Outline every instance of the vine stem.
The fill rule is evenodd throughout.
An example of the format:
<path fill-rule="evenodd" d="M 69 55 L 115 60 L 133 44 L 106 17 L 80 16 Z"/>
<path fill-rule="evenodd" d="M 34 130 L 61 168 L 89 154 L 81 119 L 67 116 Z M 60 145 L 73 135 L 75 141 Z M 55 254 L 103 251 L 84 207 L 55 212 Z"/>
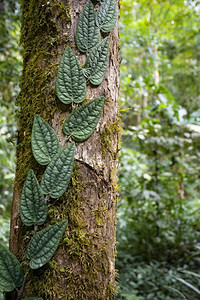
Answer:
<path fill-rule="evenodd" d="M 47 202 L 50 198 L 50 195 L 48 195 L 50 194 L 46 195 L 45 199 Z"/>
<path fill-rule="evenodd" d="M 72 111 L 76 108 L 76 104 L 74 103 L 74 99 L 72 99 Z"/>
<path fill-rule="evenodd" d="M 70 140 L 73 133 L 72 133 L 64 140 L 62 148 L 64 148 L 65 144 Z"/>
<path fill-rule="evenodd" d="M 34 235 L 37 233 L 38 227 L 35 221 L 34 223 Z"/>
<path fill-rule="evenodd" d="M 26 282 L 27 276 L 29 272 L 30 268 L 28 264 L 26 267 L 25 275 L 22 286 L 21 287 L 18 291 L 17 300 L 20 300 L 23 294 Z"/>

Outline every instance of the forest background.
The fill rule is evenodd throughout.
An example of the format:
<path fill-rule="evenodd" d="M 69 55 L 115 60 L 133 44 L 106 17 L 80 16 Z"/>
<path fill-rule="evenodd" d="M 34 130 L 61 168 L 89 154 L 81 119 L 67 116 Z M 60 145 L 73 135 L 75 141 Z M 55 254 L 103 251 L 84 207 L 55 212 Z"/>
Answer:
<path fill-rule="evenodd" d="M 119 271 L 116 279 L 118 288 L 117 299 L 135 300 L 150 299 L 154 300 L 189 299 L 200 299 L 200 226 L 199 222 L 200 202 L 200 66 L 200 0 L 173 0 L 169 1 L 147 0 L 122 0 L 121 5 L 120 32 L 121 72 L 120 106 L 123 125 L 119 171 L 119 191 L 117 240 L 118 240 L 116 269 Z M 22 56 L 23 50 L 20 46 L 20 6 L 17 0 L 5 0 L 0 3 L 0 144 L 0 241 L 8 246 L 9 228 L 13 184 L 15 169 L 15 153 L 17 130 L 18 96 L 20 89 L 19 84 L 22 67 Z"/>

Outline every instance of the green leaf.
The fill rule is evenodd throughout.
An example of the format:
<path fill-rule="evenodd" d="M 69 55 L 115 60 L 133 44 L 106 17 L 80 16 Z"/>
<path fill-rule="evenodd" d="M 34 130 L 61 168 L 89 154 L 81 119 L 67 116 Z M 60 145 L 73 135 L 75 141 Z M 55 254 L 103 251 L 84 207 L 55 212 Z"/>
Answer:
<path fill-rule="evenodd" d="M 98 9 L 96 15 L 96 23 L 100 30 L 106 33 L 111 31 L 115 26 L 117 20 L 117 16 L 115 0 L 104 0 Z"/>
<path fill-rule="evenodd" d="M 33 270 L 39 268 L 48 262 L 51 258 L 55 252 L 65 230 L 67 225 L 67 221 L 65 220 L 63 221 L 58 223 L 50 226 L 42 230 L 33 236 L 33 237 L 29 243 L 26 252 L 26 256 L 30 261 L 30 266 Z"/>
<path fill-rule="evenodd" d="M 13 290 L 15 287 L 19 287 L 22 286 L 24 278 L 24 273 L 19 262 L 13 253 L 12 253 L 6 248 L 2 245 L 0 243 L 0 290 L 8 292 Z"/>
<path fill-rule="evenodd" d="M 191 289 L 196 292 L 196 293 L 200 295 L 200 290 L 190 283 L 185 280 L 181 278 L 175 277 L 176 279 Z"/>
<path fill-rule="evenodd" d="M 71 178 L 73 168 L 74 158 L 75 145 L 74 143 L 70 143 L 60 154 L 56 155 L 46 169 L 42 178 L 41 185 L 42 190 L 44 194 L 48 194 L 53 198 L 59 198 L 66 190 L 68 185 Z"/>
<path fill-rule="evenodd" d="M 86 94 L 86 81 L 80 64 L 76 56 L 69 46 L 68 48 L 67 46 L 63 55 L 58 71 L 56 83 L 56 88 L 57 94 L 61 102 L 66 103 L 64 104 L 69 104 L 72 102 L 78 103 L 82 102 L 85 98 Z"/>
<path fill-rule="evenodd" d="M 109 38 L 107 37 L 95 47 L 88 56 L 86 60 L 84 72 L 85 77 L 88 78 L 93 85 L 98 85 L 102 82 L 104 77 L 107 70 L 108 61 L 109 47 Z"/>
<path fill-rule="evenodd" d="M 99 97 L 81 106 L 70 114 L 65 121 L 63 126 L 63 130 L 66 135 L 71 135 L 74 140 L 80 142 L 86 140 L 94 131 L 100 118 L 103 109 L 105 98 L 103 97 Z"/>
<path fill-rule="evenodd" d="M 26 226 L 30 226 L 34 224 L 35 222 L 37 225 L 41 225 L 45 222 L 47 215 L 47 206 L 42 191 L 35 175 L 33 171 L 31 169 L 28 174 L 24 185 L 23 188 L 20 201 L 20 217 L 22 221 Z"/>
<path fill-rule="evenodd" d="M 60 145 L 57 137 L 54 131 L 49 124 L 42 119 L 39 115 L 35 115 L 34 120 L 32 134 L 31 140 L 32 142 L 32 149 L 34 156 L 38 163 L 42 165 L 46 165 L 49 164 L 52 159 L 56 154 L 60 152 Z"/>
<path fill-rule="evenodd" d="M 77 26 L 76 29 L 76 36 L 75 34 L 76 42 L 77 46 L 81 52 L 87 52 L 93 48 L 100 40 L 100 31 L 99 29 L 96 25 L 95 18 L 95 14 L 93 5 L 90 0 L 86 3 L 86 4 L 78 20 Z"/>

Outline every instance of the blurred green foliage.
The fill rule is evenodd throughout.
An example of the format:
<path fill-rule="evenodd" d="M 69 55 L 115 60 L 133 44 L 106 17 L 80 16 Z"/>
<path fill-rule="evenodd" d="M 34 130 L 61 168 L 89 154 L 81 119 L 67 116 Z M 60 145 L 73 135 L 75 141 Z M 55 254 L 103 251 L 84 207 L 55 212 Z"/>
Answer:
<path fill-rule="evenodd" d="M 121 198 L 118 209 L 118 255 L 117 260 L 118 276 L 117 280 L 118 288 L 117 299 L 136 300 L 150 299 L 154 300 L 187 299 L 199 300 L 200 279 L 199 281 L 200 251 L 199 235 L 200 181 L 199 171 L 200 167 L 200 79 L 200 5 L 199 1 L 169 0 L 136 0 L 138 1 L 122 0 L 120 26 L 121 42 L 121 88 L 120 97 L 122 118 L 124 123 L 124 130 L 119 170 L 119 183 L 121 187 Z M 0 4 L 0 108 L 1 112 L 0 125 L 0 241 L 8 245 L 9 223 L 15 165 L 16 121 L 15 119 L 17 98 L 19 91 L 19 80 L 22 66 L 19 42 L 20 15 L 18 1 L 10 0 L 3 0 Z"/>
<path fill-rule="evenodd" d="M 1 112 L 0 123 L 0 218 L 10 216 L 10 209 L 12 197 L 13 183 L 15 168 L 15 153 L 16 131 L 16 125 L 15 116 L 17 96 L 19 92 L 19 79 L 22 66 L 19 43 L 20 22 L 19 7 L 18 1 L 2 0 L 0 6 L 0 58 L 1 56 L 0 65 L 0 108 Z"/>
<path fill-rule="evenodd" d="M 124 124 L 119 172 L 119 183 L 121 187 L 121 200 L 118 206 L 118 251 L 117 266 L 119 274 L 118 283 L 118 299 L 199 299 L 198 290 L 200 286 L 200 278 L 182 271 L 189 270 L 198 275 L 200 262 L 199 253 L 199 242 L 200 230 L 199 222 L 200 200 L 199 192 L 200 180 L 199 172 L 200 168 L 200 128 L 199 124 L 200 116 L 200 30 L 200 1 L 187 1 L 179 0 L 173 1 L 123 0 L 121 4 L 121 21 L 120 25 L 121 43 L 121 89 L 120 96 L 122 117 Z"/>
<path fill-rule="evenodd" d="M 17 96 L 19 92 L 19 79 L 22 66 L 19 43 L 20 18 L 18 1 L 4 0 L 0 2 L 0 79 L 0 126 L 0 242 L 8 246 L 9 232 L 9 220 L 11 209 L 12 194 L 13 188 L 15 168 L 15 155 L 16 133 L 16 124 L 15 117 Z"/>
<path fill-rule="evenodd" d="M 19 91 L 19 80 L 22 68 L 21 49 L 19 45 L 20 25 L 20 20 L 19 1 L 11 0 L 1 0 L 0 5 L 0 79 L 1 77 L 0 84 L 0 242 L 8 246 L 9 237 L 10 219 L 12 196 L 14 180 L 15 166 L 16 129 L 16 124 L 15 115 L 17 108 L 16 104 Z M 3 299 L 3 294 L 0 293 L 0 299 Z"/>

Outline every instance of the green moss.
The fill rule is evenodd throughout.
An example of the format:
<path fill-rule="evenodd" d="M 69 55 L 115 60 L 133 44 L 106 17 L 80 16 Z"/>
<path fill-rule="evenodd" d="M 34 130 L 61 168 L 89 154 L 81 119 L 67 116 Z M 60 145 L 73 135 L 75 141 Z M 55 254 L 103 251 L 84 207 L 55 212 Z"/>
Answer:
<path fill-rule="evenodd" d="M 59 248 L 52 260 L 48 264 L 37 270 L 31 270 L 27 282 L 25 296 L 40 296 L 44 299 L 85 299 L 114 299 L 115 289 L 113 282 L 109 284 L 104 279 L 109 280 L 110 264 L 108 254 L 108 246 L 101 234 L 101 230 L 108 218 L 106 210 L 105 195 L 102 194 L 97 209 L 92 212 L 96 224 L 92 233 L 85 217 L 86 206 L 90 205 L 89 200 L 85 199 L 83 182 L 87 182 L 83 177 L 81 170 L 84 166 L 76 162 L 69 188 L 65 194 L 57 200 L 48 200 L 49 212 L 45 227 L 61 220 L 67 219 L 69 224 Z M 31 136 L 34 114 L 38 114 L 46 120 L 50 125 L 55 113 L 59 113 L 61 122 L 63 121 L 62 108 L 57 100 L 55 88 L 55 80 L 58 67 L 57 58 L 62 48 L 68 44 L 67 36 L 62 34 L 62 30 L 70 19 L 70 7 L 61 1 L 53 0 L 48 1 L 38 0 L 22 1 L 22 31 L 21 42 L 24 47 L 24 71 L 21 80 L 21 91 L 19 99 L 21 109 L 18 115 L 19 119 L 19 131 L 17 151 L 17 185 L 22 186 L 29 170 L 33 168 L 39 179 L 44 171 L 44 167 L 39 166 L 34 159 L 31 150 Z M 104 129 L 111 135 L 111 131 L 119 132 L 119 120 L 111 123 Z M 24 229 L 22 236 L 23 245 L 27 244 L 31 235 L 30 231 Z M 112 152 L 112 144 L 106 145 L 106 138 L 103 131 L 101 137 L 102 146 Z"/>
<path fill-rule="evenodd" d="M 29 68 L 27 68 L 22 78 L 22 83 L 21 81 L 23 87 L 20 95 L 21 109 L 18 115 L 19 119 L 19 136 L 17 150 L 18 155 L 17 166 L 17 173 L 18 183 L 20 184 L 24 181 L 27 174 L 31 167 L 37 171 L 37 165 L 33 158 L 31 147 L 31 134 L 33 122 L 34 114 L 38 114 L 44 118 L 45 120 L 50 122 L 56 109 L 55 90 L 54 88 L 49 88 L 48 83 L 52 74 L 52 67 L 51 70 L 47 67 L 46 70 L 42 70 L 42 68 L 35 68 L 34 64 L 29 64 Z M 48 98 L 46 96 L 48 93 Z"/>
<path fill-rule="evenodd" d="M 104 158 L 109 153 L 111 159 L 116 159 L 116 150 L 113 149 L 113 145 L 112 140 L 113 136 L 117 133 L 120 135 L 122 131 L 122 123 L 120 117 L 117 117 L 114 122 L 109 122 L 106 124 L 105 125 L 103 129 L 100 133 L 101 148 L 103 155 Z"/>
<path fill-rule="evenodd" d="M 92 211 L 92 212 L 95 216 L 95 221 L 98 227 L 103 227 L 108 218 L 107 213 L 107 202 L 104 194 L 103 193 L 98 204 L 98 208 L 97 209 Z"/>
<path fill-rule="evenodd" d="M 74 300 L 78 299 L 83 300 L 88 299 L 114 299 L 115 287 L 109 283 L 106 289 L 107 284 L 102 281 L 102 272 L 105 277 L 109 278 L 109 260 L 107 256 L 107 250 L 108 246 L 103 240 L 99 230 L 99 225 L 92 234 L 85 225 L 84 207 L 87 201 L 84 196 L 84 188 L 82 175 L 80 174 L 81 164 L 76 162 L 75 165 L 71 184 L 64 196 L 57 201 L 49 204 L 49 214 L 47 223 L 51 224 L 62 219 L 69 219 L 69 224 L 59 250 L 51 261 L 47 265 L 36 271 L 32 271 L 30 275 L 31 281 L 27 286 L 26 295 L 30 295 L 30 291 L 35 291 L 34 296 L 40 296 L 44 299 L 65 299 Z M 104 204 L 105 200 L 103 194 L 98 209 L 93 212 L 98 219 L 103 211 L 106 219 L 106 210 Z M 58 258 L 62 256 L 61 260 Z"/>
<path fill-rule="evenodd" d="M 16 174 L 19 185 L 23 184 L 29 170 L 33 168 L 36 173 L 41 174 L 42 168 L 38 166 L 33 157 L 31 149 L 31 136 L 34 114 L 38 114 L 51 124 L 55 112 L 59 110 L 58 107 L 55 86 L 55 80 L 58 67 L 58 63 L 55 63 L 57 58 L 60 45 L 67 44 L 67 37 L 62 34 L 57 25 L 57 19 L 62 19 L 63 24 L 71 20 L 69 4 L 65 6 L 62 2 L 54 0 L 49 1 L 45 3 L 41 0 L 32 0 L 30 1 L 22 0 L 21 6 L 22 10 L 22 20 L 21 43 L 24 48 L 24 70 L 21 79 L 21 91 L 18 102 L 21 108 L 18 114 L 19 123 L 18 127 L 19 131 L 17 151 L 17 172 Z"/>

